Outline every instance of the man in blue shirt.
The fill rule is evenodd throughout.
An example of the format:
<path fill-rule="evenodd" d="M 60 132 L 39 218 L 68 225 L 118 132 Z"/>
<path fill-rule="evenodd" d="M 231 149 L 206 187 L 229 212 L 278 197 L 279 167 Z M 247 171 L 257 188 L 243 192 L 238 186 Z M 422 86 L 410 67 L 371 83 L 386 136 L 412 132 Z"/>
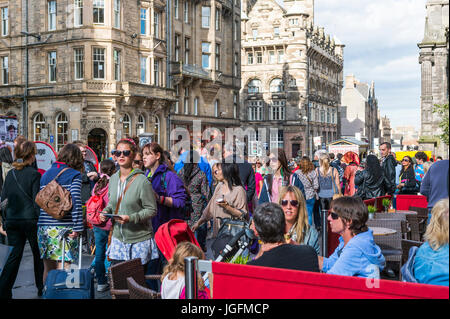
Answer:
<path fill-rule="evenodd" d="M 415 166 L 415 177 L 417 182 L 421 183 L 424 176 L 425 175 L 423 165 L 427 160 L 427 155 L 423 152 L 417 152 L 415 155 L 415 156 L 417 163 Z"/>

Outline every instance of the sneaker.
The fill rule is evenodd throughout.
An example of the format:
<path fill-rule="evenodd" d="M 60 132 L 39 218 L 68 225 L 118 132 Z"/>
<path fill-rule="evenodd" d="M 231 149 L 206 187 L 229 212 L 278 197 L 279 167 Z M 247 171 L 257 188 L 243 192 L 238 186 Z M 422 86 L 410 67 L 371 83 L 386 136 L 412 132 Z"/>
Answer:
<path fill-rule="evenodd" d="M 109 290 L 110 286 L 109 288 L 109 284 L 98 284 L 97 287 L 97 292 L 104 292 L 108 290 Z"/>

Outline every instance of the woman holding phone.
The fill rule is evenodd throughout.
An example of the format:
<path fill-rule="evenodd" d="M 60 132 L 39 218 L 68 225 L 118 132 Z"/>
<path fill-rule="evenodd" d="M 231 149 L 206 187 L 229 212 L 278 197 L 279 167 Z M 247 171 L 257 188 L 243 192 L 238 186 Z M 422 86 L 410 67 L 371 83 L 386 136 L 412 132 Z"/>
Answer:
<path fill-rule="evenodd" d="M 111 176 L 109 186 L 108 195 L 109 201 L 103 213 L 114 215 L 114 222 L 110 244 L 108 248 L 107 254 L 112 264 L 136 258 L 141 258 L 142 264 L 146 267 L 149 261 L 155 257 L 151 253 L 155 251 L 154 235 L 150 220 L 156 213 L 156 203 L 151 184 L 140 169 L 133 169 L 133 163 L 137 149 L 135 143 L 130 140 L 126 139 L 119 141 L 115 152 L 120 170 Z M 100 214 L 100 218 L 104 223 L 111 215 Z"/>
<path fill-rule="evenodd" d="M 224 218 L 229 218 L 233 217 L 238 218 L 247 218 L 247 204 L 246 193 L 239 176 L 238 166 L 234 163 L 222 163 L 217 165 L 213 173 L 215 177 L 219 182 L 215 189 L 214 193 L 212 197 L 199 220 L 194 225 L 191 230 L 195 231 L 200 225 L 212 219 L 213 219 L 213 238 L 216 238 L 220 227 L 219 217 Z"/>

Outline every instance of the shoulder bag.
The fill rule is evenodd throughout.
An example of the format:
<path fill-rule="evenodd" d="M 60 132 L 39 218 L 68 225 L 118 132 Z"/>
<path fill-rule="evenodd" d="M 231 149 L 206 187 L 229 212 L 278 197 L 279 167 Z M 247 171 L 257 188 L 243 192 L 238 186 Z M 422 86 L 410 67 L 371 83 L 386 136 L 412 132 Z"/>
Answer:
<path fill-rule="evenodd" d="M 68 166 L 60 171 L 54 179 L 38 192 L 35 201 L 39 207 L 43 209 L 47 214 L 56 219 L 62 219 L 72 208 L 72 198 L 70 192 L 59 184 L 56 180 L 62 173 L 69 169 Z"/>

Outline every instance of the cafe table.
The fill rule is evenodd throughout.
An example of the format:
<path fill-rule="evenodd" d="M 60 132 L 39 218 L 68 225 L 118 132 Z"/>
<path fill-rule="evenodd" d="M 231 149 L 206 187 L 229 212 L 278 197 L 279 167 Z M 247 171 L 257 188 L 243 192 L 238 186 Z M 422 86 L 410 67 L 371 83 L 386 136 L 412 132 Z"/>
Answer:
<path fill-rule="evenodd" d="M 376 236 L 384 236 L 391 235 L 396 233 L 396 230 L 382 227 L 370 226 L 369 229 L 371 229 L 373 231 L 373 235 Z"/>

